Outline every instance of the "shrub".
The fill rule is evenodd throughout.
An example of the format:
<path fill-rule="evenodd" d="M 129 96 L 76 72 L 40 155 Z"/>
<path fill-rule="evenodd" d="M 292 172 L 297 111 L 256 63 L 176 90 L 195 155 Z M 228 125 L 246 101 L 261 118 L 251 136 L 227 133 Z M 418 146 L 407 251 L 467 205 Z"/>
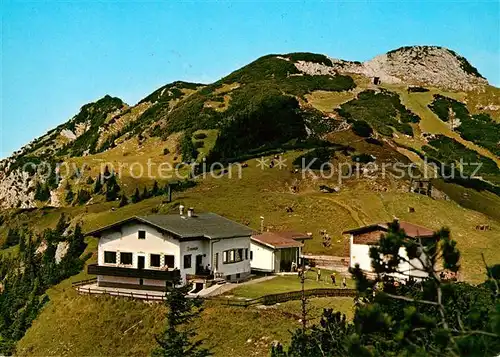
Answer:
<path fill-rule="evenodd" d="M 83 190 L 79 190 L 77 194 L 77 200 L 78 204 L 82 205 L 89 201 L 91 199 L 91 195 L 89 191 L 82 189 Z"/>
<path fill-rule="evenodd" d="M 373 134 L 373 130 L 367 122 L 363 120 L 356 120 L 353 124 L 352 129 L 356 135 L 363 137 L 369 137 Z"/>
<path fill-rule="evenodd" d="M 290 53 L 283 56 L 288 57 L 290 60 L 294 62 L 301 61 L 311 62 L 321 64 L 328 66 L 332 66 L 333 65 L 331 60 L 326 56 L 321 54 L 310 53 L 306 52 L 298 52 L 294 53 Z"/>
<path fill-rule="evenodd" d="M 196 160 L 198 153 L 192 141 L 192 132 L 190 131 L 186 131 L 188 132 L 185 132 L 181 139 L 180 144 L 180 148 L 182 159 L 185 162 L 190 162 Z"/>
<path fill-rule="evenodd" d="M 303 165 L 310 168 L 314 170 L 320 170 L 323 164 L 328 163 L 333 158 L 335 153 L 335 149 L 324 147 L 326 148 L 317 148 L 310 151 L 305 154 L 298 157 L 293 161 L 293 165 L 303 167 Z"/>
<path fill-rule="evenodd" d="M 430 90 L 428 89 L 423 87 L 417 86 L 409 86 L 407 89 L 407 90 L 409 93 L 416 92 L 427 92 Z"/>
<path fill-rule="evenodd" d="M 456 129 L 464 139 L 475 143 L 488 149 L 496 155 L 500 155 L 500 146 L 497 144 L 500 143 L 500 123 L 494 122 L 488 114 L 484 113 L 473 115 L 470 114 L 465 104 L 447 97 L 435 94 L 433 102 L 428 106 L 442 121 L 449 121 L 449 115 L 450 111 L 454 113 L 455 117 L 461 122 L 457 129 Z"/>
<path fill-rule="evenodd" d="M 438 163 L 443 163 L 445 166 L 445 174 L 448 171 L 451 164 L 455 164 L 456 170 L 458 170 L 456 163 L 461 160 L 465 163 L 481 163 L 479 170 L 475 175 L 498 180 L 500 175 L 497 164 L 493 160 L 483 156 L 459 143 L 453 139 L 442 135 L 439 135 L 428 143 L 429 145 L 424 146 L 423 149 L 427 155 Z M 464 174 L 468 176 L 473 174 L 476 169 L 476 165 L 463 165 L 462 170 Z M 455 176 L 459 176 L 457 171 Z"/>
<path fill-rule="evenodd" d="M 195 134 L 194 135 L 194 139 L 201 140 L 205 139 L 208 136 L 204 133 L 197 133 Z"/>
<path fill-rule="evenodd" d="M 295 138 L 299 139 L 307 137 L 304 122 L 298 101 L 292 97 L 284 95 L 275 90 L 259 93 L 259 95 L 244 92 L 252 97 L 246 98 L 240 95 L 233 98 L 235 105 L 228 109 L 229 118 L 221 123 L 220 132 L 213 149 L 207 158 L 210 162 L 231 158 L 245 153 L 249 150 L 265 146 L 274 147 Z"/>
<path fill-rule="evenodd" d="M 45 184 L 41 184 L 40 182 L 37 182 L 36 185 L 34 198 L 39 201 L 42 202 L 47 202 L 50 197 L 50 191 L 49 187 Z"/>
<path fill-rule="evenodd" d="M 414 123 L 421 121 L 419 117 L 407 109 L 401 102 L 399 96 L 395 93 L 385 90 L 378 93 L 371 90 L 367 90 L 360 93 L 357 98 L 343 104 L 337 112 L 343 117 L 350 121 L 365 121 L 375 130 L 383 135 L 391 136 L 393 132 L 393 128 L 408 135 L 414 136 L 412 126 L 404 125 L 411 122 Z"/>
<path fill-rule="evenodd" d="M 352 159 L 355 162 L 357 162 L 365 164 L 376 161 L 375 160 L 375 159 L 372 155 L 364 154 L 364 153 L 362 154 L 353 156 Z"/>

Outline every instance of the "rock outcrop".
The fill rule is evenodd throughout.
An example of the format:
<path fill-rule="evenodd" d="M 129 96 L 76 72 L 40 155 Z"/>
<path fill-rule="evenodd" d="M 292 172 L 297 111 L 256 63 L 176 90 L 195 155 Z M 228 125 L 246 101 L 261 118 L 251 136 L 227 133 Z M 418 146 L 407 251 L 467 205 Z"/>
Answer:
<path fill-rule="evenodd" d="M 337 73 L 357 73 L 371 78 L 378 77 L 382 83 L 401 83 L 436 87 L 450 90 L 463 91 L 481 90 L 483 86 L 488 84 L 487 80 L 481 76 L 477 70 L 463 57 L 448 49 L 435 46 L 408 46 L 377 56 L 370 60 L 363 62 L 348 61 L 331 58 L 332 66 L 322 64 L 299 61 L 296 66 L 300 71 L 312 75 L 324 74 L 331 75 Z"/>

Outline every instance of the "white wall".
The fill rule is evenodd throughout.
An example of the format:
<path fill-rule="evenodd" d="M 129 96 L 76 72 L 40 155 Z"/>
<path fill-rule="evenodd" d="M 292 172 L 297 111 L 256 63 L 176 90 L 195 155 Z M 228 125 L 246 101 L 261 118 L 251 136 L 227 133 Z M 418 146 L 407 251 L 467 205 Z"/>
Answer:
<path fill-rule="evenodd" d="M 217 252 L 218 254 L 218 267 L 217 272 L 223 274 L 224 276 L 231 275 L 239 274 L 243 277 L 249 274 L 251 269 L 250 264 L 250 237 L 236 237 L 238 238 L 233 238 L 217 240 L 212 241 L 213 258 Z M 223 252 L 227 250 L 234 249 L 241 249 L 248 249 L 248 259 L 243 259 L 246 257 L 244 256 L 241 262 L 223 264 Z M 231 277 L 234 279 L 236 277 Z"/>
<path fill-rule="evenodd" d="M 275 272 L 275 256 L 273 248 L 267 247 L 257 243 L 251 242 L 251 250 L 253 253 L 253 258 L 251 262 L 251 268 L 263 271 L 271 272 Z"/>
<path fill-rule="evenodd" d="M 202 266 L 205 267 L 210 264 L 209 251 L 209 241 L 207 240 L 202 241 L 199 240 L 195 241 L 186 241 L 180 242 L 180 265 L 181 275 L 184 280 L 186 274 L 195 274 L 196 270 L 196 255 L 205 255 L 202 259 Z M 191 268 L 184 269 L 184 255 L 191 255 Z"/>
<path fill-rule="evenodd" d="M 98 258 L 98 264 L 108 266 L 117 266 L 120 264 L 108 264 L 104 262 L 104 251 L 110 251 L 117 252 L 117 260 L 119 263 L 119 252 L 129 252 L 133 253 L 133 262 L 132 266 L 127 266 L 133 268 L 137 268 L 138 255 L 145 255 L 145 269 L 159 269 L 150 266 L 150 254 L 159 254 L 162 256 L 161 261 L 162 266 L 164 262 L 164 255 L 173 255 L 175 258 L 175 267 L 180 268 L 181 266 L 179 244 L 177 240 L 170 236 L 165 235 L 150 226 L 142 224 L 129 224 L 121 227 L 121 232 L 113 232 L 105 234 L 99 241 Z M 146 230 L 146 239 L 138 239 L 138 230 Z"/>
<path fill-rule="evenodd" d="M 369 251 L 371 245 L 361 244 L 353 244 L 353 234 L 350 237 L 350 267 L 354 268 L 356 264 L 359 264 L 360 268 L 365 271 L 369 272 L 373 272 Z M 407 279 L 409 274 L 410 275 L 417 278 L 422 278 L 427 276 L 428 274 L 414 268 L 421 268 L 422 266 L 418 259 L 411 260 L 411 264 L 406 262 L 402 263 L 398 266 L 398 270 L 405 274 L 400 274 L 394 273 L 393 276 L 402 279 Z M 400 248 L 399 253 L 400 256 L 407 259 L 407 254 L 405 248 Z M 421 258 L 423 260 L 427 258 L 423 254 Z"/>

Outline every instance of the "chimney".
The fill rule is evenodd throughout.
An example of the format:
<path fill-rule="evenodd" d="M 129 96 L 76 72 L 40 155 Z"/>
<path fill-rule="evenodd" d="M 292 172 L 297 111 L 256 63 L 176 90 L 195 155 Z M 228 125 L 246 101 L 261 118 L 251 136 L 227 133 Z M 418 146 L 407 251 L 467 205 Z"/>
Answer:
<path fill-rule="evenodd" d="M 181 205 L 179 207 L 179 211 L 181 212 L 179 212 L 182 217 L 184 214 L 184 207 L 185 206 Z"/>
<path fill-rule="evenodd" d="M 188 217 L 193 217 L 194 215 L 194 208 L 192 207 L 191 206 L 188 210 Z"/>

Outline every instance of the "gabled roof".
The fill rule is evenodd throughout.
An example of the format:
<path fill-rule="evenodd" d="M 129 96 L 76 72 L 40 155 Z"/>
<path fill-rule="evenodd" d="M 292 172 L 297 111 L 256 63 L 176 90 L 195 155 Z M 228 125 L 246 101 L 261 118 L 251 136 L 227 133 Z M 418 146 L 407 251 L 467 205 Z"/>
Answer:
<path fill-rule="evenodd" d="M 412 238 L 432 238 L 435 233 L 431 229 L 404 221 L 399 221 L 400 228 L 404 230 L 407 237 Z M 392 222 L 386 223 L 381 223 L 365 226 L 350 230 L 344 231 L 343 234 L 353 234 L 353 235 L 366 233 L 369 232 L 379 230 L 387 232 L 389 230 L 389 226 Z"/>
<path fill-rule="evenodd" d="M 260 234 L 251 236 L 251 240 L 255 242 L 276 249 L 284 248 L 301 247 L 304 245 L 295 239 L 312 239 L 306 234 L 294 232 L 265 232 Z M 297 238 L 289 238 L 293 236 Z"/>
<path fill-rule="evenodd" d="M 160 231 L 169 233 L 181 239 L 197 238 L 218 239 L 238 237 L 251 236 L 253 230 L 245 226 L 225 218 L 214 213 L 201 213 L 191 217 L 178 215 L 179 214 L 163 215 L 134 216 L 87 233 L 86 236 L 100 236 L 103 232 L 116 229 L 126 224 L 129 224 L 134 222 L 141 223 L 154 227 Z"/>

